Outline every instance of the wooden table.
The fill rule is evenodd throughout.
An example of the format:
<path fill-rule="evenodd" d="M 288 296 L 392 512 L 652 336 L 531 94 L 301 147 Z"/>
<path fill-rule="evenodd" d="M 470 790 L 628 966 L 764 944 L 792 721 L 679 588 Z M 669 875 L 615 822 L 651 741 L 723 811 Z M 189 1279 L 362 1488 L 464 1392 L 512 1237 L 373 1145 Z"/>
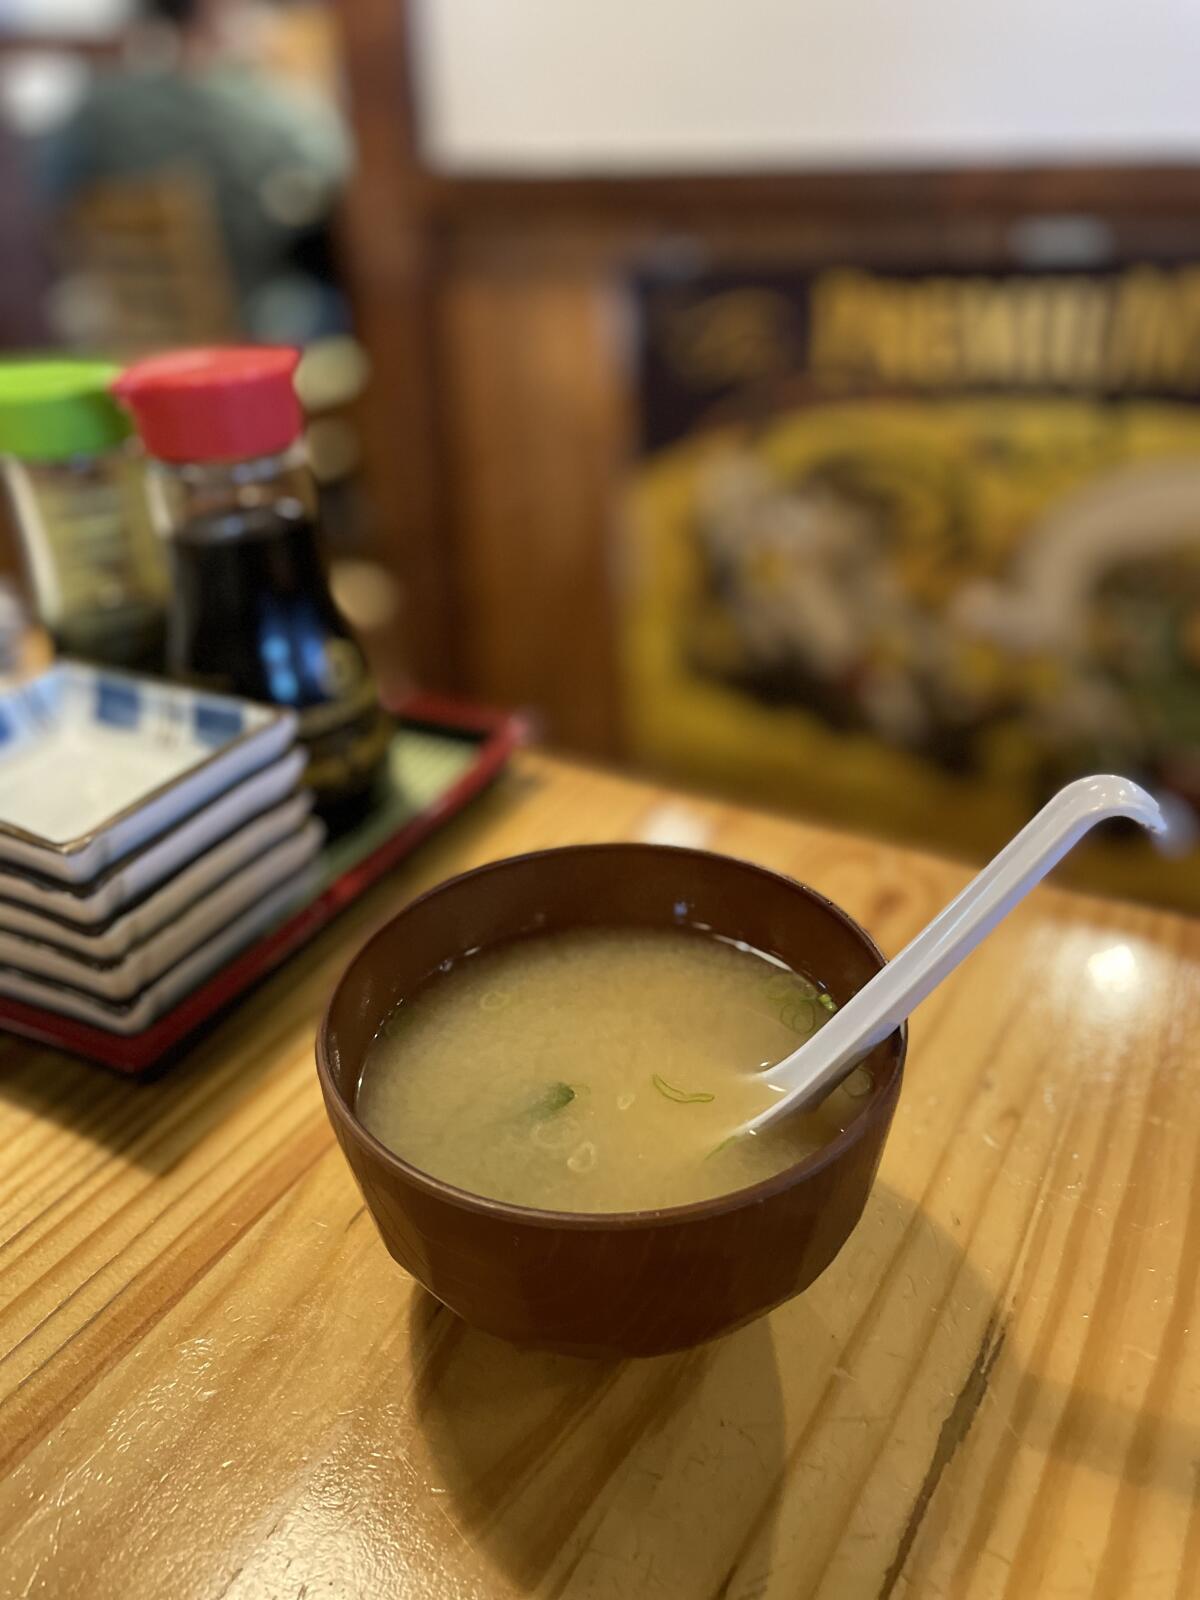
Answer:
<path fill-rule="evenodd" d="M 1042 889 L 924 1008 L 914 1023 L 908 1082 L 869 1211 L 842 1255 L 809 1294 L 732 1338 L 679 1357 L 608 1367 L 521 1353 L 468 1330 L 410 1284 L 385 1255 L 328 1130 L 311 1065 L 314 1024 L 335 975 L 366 931 L 420 888 L 463 866 L 521 849 L 587 839 L 656 837 L 741 853 L 814 882 L 895 950 L 964 880 L 960 867 L 527 755 L 489 797 L 257 993 L 159 1084 L 137 1086 L 23 1043 L 4 1042 L 0 1076 L 0 1595 L 58 1600 L 351 1600 L 464 1600 L 521 1595 L 695 1600 L 1090 1597 L 1182 1600 L 1200 1593 L 1200 1293 L 1198 923 Z"/>

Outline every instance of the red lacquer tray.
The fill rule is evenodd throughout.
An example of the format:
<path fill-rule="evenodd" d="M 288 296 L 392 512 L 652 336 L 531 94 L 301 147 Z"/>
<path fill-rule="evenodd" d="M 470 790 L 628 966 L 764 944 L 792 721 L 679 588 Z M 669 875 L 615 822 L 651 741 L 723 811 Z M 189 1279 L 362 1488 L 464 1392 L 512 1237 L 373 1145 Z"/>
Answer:
<path fill-rule="evenodd" d="M 195 1031 L 287 959 L 367 889 L 472 800 L 497 776 L 525 734 L 521 718 L 430 695 L 415 695 L 396 707 L 398 749 L 403 753 L 404 782 L 368 820 L 327 843 L 317 861 L 311 898 L 289 913 L 284 921 L 232 958 L 142 1032 L 120 1034 L 0 995 L 0 1028 L 85 1057 L 130 1075 L 142 1073 L 157 1065 Z"/>

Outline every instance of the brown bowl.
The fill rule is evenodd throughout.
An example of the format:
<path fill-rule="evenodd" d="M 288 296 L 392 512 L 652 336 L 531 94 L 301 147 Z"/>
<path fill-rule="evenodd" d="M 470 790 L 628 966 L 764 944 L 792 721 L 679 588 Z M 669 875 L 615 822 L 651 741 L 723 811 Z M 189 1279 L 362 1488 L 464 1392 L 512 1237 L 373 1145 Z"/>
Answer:
<path fill-rule="evenodd" d="M 739 939 L 821 979 L 841 1004 L 879 970 L 885 960 L 868 935 L 842 911 L 810 888 L 746 862 L 705 852 L 650 845 L 616 844 L 562 848 L 503 860 L 451 879 L 411 903 L 376 934 L 356 956 L 334 992 L 317 1038 L 318 1073 L 330 1120 L 390 1254 L 432 1294 L 471 1324 L 520 1344 L 591 1357 L 651 1355 L 693 1345 L 735 1329 L 809 1286 L 839 1252 L 863 1212 L 898 1097 L 907 1040 L 902 1028 L 869 1057 L 875 1086 L 854 1123 L 819 1152 L 768 1180 L 728 1195 L 670 1209 L 614 1214 L 580 1214 L 535 1210 L 467 1193 L 431 1177 L 387 1150 L 357 1119 L 353 1105 L 365 1054 L 387 1014 L 448 958 L 528 934 L 587 926 L 664 927 L 694 924 Z"/>

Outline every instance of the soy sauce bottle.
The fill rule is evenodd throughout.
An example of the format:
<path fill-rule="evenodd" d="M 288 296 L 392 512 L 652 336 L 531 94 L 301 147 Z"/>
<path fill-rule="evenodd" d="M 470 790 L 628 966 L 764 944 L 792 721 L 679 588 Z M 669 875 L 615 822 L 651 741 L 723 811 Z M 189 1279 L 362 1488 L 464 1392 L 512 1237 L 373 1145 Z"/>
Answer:
<path fill-rule="evenodd" d="M 355 817 L 370 802 L 392 734 L 362 652 L 333 602 L 319 555 L 315 487 L 301 444 L 302 414 L 292 381 L 299 353 L 282 347 L 233 347 L 179 351 L 138 361 L 120 376 L 113 388 L 131 410 L 154 469 L 152 502 L 169 544 L 173 594 L 168 614 L 167 657 L 171 674 L 189 682 L 292 708 L 299 715 L 299 737 L 310 753 L 304 781 L 314 790 L 318 809 L 334 823 Z"/>

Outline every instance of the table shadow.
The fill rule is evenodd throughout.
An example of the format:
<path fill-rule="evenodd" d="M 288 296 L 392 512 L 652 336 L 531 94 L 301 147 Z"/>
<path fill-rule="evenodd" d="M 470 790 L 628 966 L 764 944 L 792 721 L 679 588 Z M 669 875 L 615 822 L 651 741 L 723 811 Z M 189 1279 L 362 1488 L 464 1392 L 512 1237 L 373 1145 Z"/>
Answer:
<path fill-rule="evenodd" d="M 877 1184 L 859 1229 L 903 1236 L 903 1256 L 847 1250 L 827 1270 L 818 1287 L 736 1334 L 692 1351 L 646 1361 L 593 1363 L 523 1351 L 467 1327 L 423 1290 L 413 1295 L 409 1327 L 418 1422 L 453 1523 L 472 1546 L 503 1571 L 516 1593 L 601 1597 L 653 1592 L 714 1600 L 764 1584 L 789 1500 L 806 1503 L 796 1484 L 829 1467 L 811 1433 L 786 1438 L 783 1371 L 805 1362 L 786 1387 L 818 1385 L 818 1406 L 836 1410 L 841 1385 L 854 1390 L 854 1422 L 884 1445 L 931 1345 L 917 1330 L 952 1313 L 974 1330 L 974 1349 L 957 1348 L 953 1372 L 917 1420 L 905 1415 L 905 1446 L 917 1465 L 905 1472 L 892 1549 L 881 1549 L 872 1600 L 889 1600 L 923 1535 L 935 1545 L 955 1497 L 937 1492 L 974 1428 L 1000 1422 L 986 1496 L 953 1514 L 973 1519 L 971 1538 L 983 1544 L 1004 1483 L 1001 1468 L 1015 1450 L 1028 1447 L 1134 1484 L 1146 1481 L 1151 1441 L 1155 1484 L 1190 1501 L 1195 1493 L 1200 1427 L 1044 1377 L 1024 1363 L 997 1299 L 950 1235 L 886 1185 Z M 913 1369 L 887 1396 L 870 1394 L 862 1382 L 881 1341 Z M 702 1537 L 715 1519 L 736 1528 L 736 1537 L 712 1559 L 722 1541 Z M 836 1336 L 820 1312 L 834 1304 L 849 1338 Z M 889 1293 L 888 1275 L 897 1272 L 912 1292 Z M 707 1567 L 697 1571 L 692 1558 L 702 1545 L 710 1551 Z"/>
<path fill-rule="evenodd" d="M 144 1074 L 132 1078 L 111 1068 L 10 1036 L 0 1036 L 0 1101 L 48 1122 L 107 1157 L 116 1155 L 156 1176 L 169 1172 L 274 1070 L 288 1069 L 295 1056 L 280 1060 L 280 1040 L 302 1026 L 294 1005 L 287 1002 L 285 989 L 308 982 L 312 969 L 327 952 L 315 945 L 246 996 L 235 1011 L 224 1014 Z"/>

